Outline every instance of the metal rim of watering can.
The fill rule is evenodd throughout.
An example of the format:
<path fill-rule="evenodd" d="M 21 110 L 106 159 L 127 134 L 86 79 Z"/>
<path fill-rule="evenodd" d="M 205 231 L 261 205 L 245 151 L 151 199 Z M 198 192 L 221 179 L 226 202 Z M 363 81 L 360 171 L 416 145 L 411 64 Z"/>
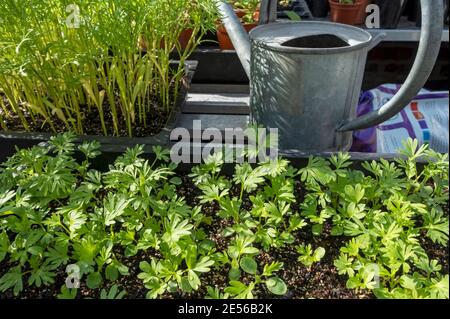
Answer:
<path fill-rule="evenodd" d="M 250 39 L 255 44 L 262 48 L 273 51 L 285 53 L 299 54 L 299 53 L 312 55 L 319 54 L 335 54 L 356 51 L 367 47 L 369 49 L 373 47 L 373 42 L 378 40 L 370 34 L 370 33 L 360 28 L 343 24 L 321 21 L 302 21 L 300 22 L 286 22 L 274 24 L 264 24 L 252 29 L 249 34 Z M 257 37 L 256 38 L 257 33 L 266 29 L 275 28 L 280 28 L 293 26 L 298 25 L 300 31 L 302 27 L 315 25 L 320 27 L 321 26 L 333 28 L 339 27 L 359 34 L 368 39 L 357 44 L 351 45 L 344 47 L 318 48 L 304 48 L 284 46 L 277 44 L 269 43 L 265 41 L 259 41 Z"/>

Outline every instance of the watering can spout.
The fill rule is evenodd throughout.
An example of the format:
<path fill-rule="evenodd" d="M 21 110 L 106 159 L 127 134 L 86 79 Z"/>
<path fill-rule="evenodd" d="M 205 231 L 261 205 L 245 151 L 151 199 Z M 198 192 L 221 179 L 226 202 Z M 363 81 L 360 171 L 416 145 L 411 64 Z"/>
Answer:
<path fill-rule="evenodd" d="M 249 35 L 242 25 L 239 19 L 235 13 L 231 5 L 225 0 L 215 0 L 222 22 L 231 40 L 246 74 L 250 79 L 250 69 L 251 47 Z M 260 7 L 260 24 L 264 24 L 276 21 L 277 13 L 277 1 L 269 0 L 262 0 Z"/>

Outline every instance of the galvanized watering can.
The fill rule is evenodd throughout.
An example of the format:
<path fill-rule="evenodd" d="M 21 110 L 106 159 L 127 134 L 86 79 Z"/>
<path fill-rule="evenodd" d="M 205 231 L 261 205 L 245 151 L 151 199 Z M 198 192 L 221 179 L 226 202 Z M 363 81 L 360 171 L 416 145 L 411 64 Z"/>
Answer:
<path fill-rule="evenodd" d="M 393 117 L 406 107 L 424 85 L 433 70 L 440 48 L 443 28 L 443 2 L 434 0 L 421 0 L 422 12 L 422 26 L 420 42 L 417 57 L 410 74 L 401 89 L 394 98 L 378 110 L 355 119 L 357 106 L 363 79 L 368 51 L 380 43 L 385 35 L 374 36 L 358 27 L 326 22 L 295 22 L 275 23 L 277 1 L 265 0 L 261 2 L 260 25 L 247 34 L 229 4 L 220 0 L 216 0 L 224 24 L 246 72 L 250 79 L 250 98 L 251 120 L 266 127 L 279 129 L 279 148 L 284 151 L 293 149 L 308 152 L 347 151 L 352 145 L 352 131 L 375 126 Z"/>

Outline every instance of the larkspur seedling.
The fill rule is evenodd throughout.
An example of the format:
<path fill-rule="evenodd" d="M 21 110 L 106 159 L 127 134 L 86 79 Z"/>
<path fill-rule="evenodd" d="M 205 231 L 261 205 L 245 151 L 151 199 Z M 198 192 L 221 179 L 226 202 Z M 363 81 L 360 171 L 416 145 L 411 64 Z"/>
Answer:
<path fill-rule="evenodd" d="M 7 266 L 1 269 L 0 292 L 10 291 L 18 297 L 31 287 L 37 289 L 56 284 L 57 275 L 71 265 L 79 270 L 80 281 L 85 283 L 92 295 L 102 298 L 124 298 L 120 279 L 131 274 L 127 260 L 141 261 L 139 278 L 148 291 L 147 297 L 186 296 L 203 291 L 208 298 L 255 298 L 262 291 L 284 296 L 289 288 L 283 280 L 282 260 L 261 264 L 259 259 L 262 254 L 270 254 L 275 249 L 291 249 L 291 245 L 299 246 L 299 262 L 308 268 L 323 259 L 326 248 L 300 241 L 299 232 L 312 231 L 315 236 L 323 236 L 331 227 L 330 235 L 347 237 L 333 263 L 338 274 L 347 277 L 347 288 L 371 291 L 379 298 L 448 298 L 448 275 L 438 261 L 429 255 L 424 244 L 425 239 L 444 249 L 448 246 L 448 212 L 443 209 L 448 202 L 448 158 L 410 141 L 406 145 L 405 157 L 392 164 L 384 160 L 362 164 L 365 171 L 350 169 L 350 157 L 345 154 L 333 155 L 329 160 L 311 158 L 306 168 L 296 169 L 283 159 L 256 165 L 239 164 L 231 177 L 221 174 L 223 162 L 219 156 L 214 156 L 192 170 L 191 177 L 199 192 L 195 206 L 189 205 L 177 191 L 182 179 L 162 148 L 155 147 L 156 159 L 151 162 L 143 158 L 143 146 L 137 146 L 128 150 L 103 172 L 92 169 L 90 163 L 99 153 L 99 143 L 76 144 L 74 134 L 66 133 L 28 150 L 22 149 L 0 166 L 0 262 Z M 206 287 L 206 275 L 210 272 L 229 274 L 226 287 Z M 63 286 L 56 298 L 77 298 L 78 290 Z M 218 220 L 225 223 L 221 234 L 211 234 L 210 229 Z M 300 185 L 306 194 L 304 199 L 299 199 L 294 189 Z M 417 166 L 418 155 L 428 160 L 422 169 Z M 209 235 L 219 236 L 223 242 L 220 247 Z M 75 151 L 82 154 L 81 162 L 75 161 Z M 216 206 L 214 217 L 207 209 Z"/>

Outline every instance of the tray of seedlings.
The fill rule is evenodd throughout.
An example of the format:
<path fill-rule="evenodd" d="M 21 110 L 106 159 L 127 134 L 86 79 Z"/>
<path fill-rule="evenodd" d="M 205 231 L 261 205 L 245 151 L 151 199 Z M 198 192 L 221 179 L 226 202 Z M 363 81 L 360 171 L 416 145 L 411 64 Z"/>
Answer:
<path fill-rule="evenodd" d="M 359 169 L 353 168 L 352 157 L 344 153 L 332 155 L 328 158 L 311 156 L 306 165 L 296 165 L 282 158 L 251 165 L 247 160 L 230 168 L 219 151 L 200 164 L 179 166 L 170 160 L 170 151 L 155 146 L 153 158 L 145 157 L 142 145 L 131 148 L 100 172 L 91 163 L 101 152 L 99 142 L 86 141 L 77 147 L 74 134 L 66 133 L 30 149 L 22 149 L 0 166 L 0 298 L 100 298 L 104 299 L 131 298 L 195 299 L 264 298 L 448 298 L 448 201 L 448 158 L 409 139 L 396 161 L 364 161 Z M 82 153 L 82 159 L 75 160 L 75 153 Z M 427 163 L 419 168 L 419 158 Z"/>

